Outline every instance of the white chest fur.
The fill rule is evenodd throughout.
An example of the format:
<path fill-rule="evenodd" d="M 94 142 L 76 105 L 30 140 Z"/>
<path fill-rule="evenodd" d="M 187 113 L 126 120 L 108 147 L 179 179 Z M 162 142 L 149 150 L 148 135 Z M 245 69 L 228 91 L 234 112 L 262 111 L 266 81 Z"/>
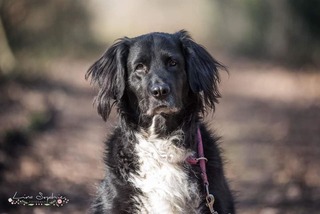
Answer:
<path fill-rule="evenodd" d="M 137 142 L 135 149 L 139 158 L 140 169 L 138 175 L 134 174 L 131 175 L 129 181 L 143 192 L 143 196 L 140 196 L 135 199 L 141 204 L 141 213 L 167 214 L 176 213 L 197 213 L 200 202 L 199 192 L 197 184 L 188 180 L 187 167 L 185 164 L 185 159 L 192 153 L 184 148 L 177 147 L 172 141 L 183 141 L 183 135 L 178 133 L 168 139 L 160 139 L 151 136 L 147 139 L 140 134 L 136 133 Z"/>

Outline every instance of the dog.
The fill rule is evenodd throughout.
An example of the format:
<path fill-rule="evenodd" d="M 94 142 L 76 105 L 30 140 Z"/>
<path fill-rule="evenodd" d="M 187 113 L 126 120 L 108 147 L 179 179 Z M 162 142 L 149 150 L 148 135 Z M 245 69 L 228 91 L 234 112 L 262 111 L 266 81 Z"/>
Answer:
<path fill-rule="evenodd" d="M 107 120 L 113 106 L 117 108 L 119 122 L 106 142 L 105 157 L 106 174 L 98 189 L 97 196 L 91 208 L 92 213 L 124 214 L 143 213 L 158 214 L 185 213 L 204 213 L 235 214 L 233 195 L 224 176 L 223 163 L 217 142 L 219 138 L 208 129 L 202 120 L 203 116 L 210 110 L 214 111 L 215 105 L 220 97 L 218 86 L 220 80 L 218 70 L 225 68 L 207 52 L 204 47 L 196 43 L 184 29 L 173 34 L 155 32 L 132 38 L 125 37 L 118 40 L 90 67 L 86 74 L 86 79 L 90 78 L 92 83 L 98 86 L 98 93 L 95 99 L 97 110 L 104 120 Z"/>

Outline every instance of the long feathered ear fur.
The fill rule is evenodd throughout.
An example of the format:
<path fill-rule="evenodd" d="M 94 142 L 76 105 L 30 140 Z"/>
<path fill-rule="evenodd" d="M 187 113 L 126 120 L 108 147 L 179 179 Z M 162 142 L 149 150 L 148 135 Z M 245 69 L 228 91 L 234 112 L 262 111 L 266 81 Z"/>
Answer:
<path fill-rule="evenodd" d="M 113 105 L 119 101 L 123 95 L 125 87 L 126 69 L 126 64 L 129 46 L 129 38 L 124 38 L 120 39 L 107 50 L 88 70 L 86 74 L 86 79 L 91 78 L 91 83 L 97 84 L 99 88 L 99 92 L 95 98 L 95 103 L 97 106 L 98 113 L 101 115 L 104 120 L 107 120 Z"/>
<path fill-rule="evenodd" d="M 181 30 L 175 34 L 181 42 L 185 57 L 186 63 L 186 69 L 187 71 L 189 84 L 191 89 L 194 93 L 198 93 L 202 98 L 204 107 L 208 107 L 214 110 L 215 108 L 215 103 L 218 103 L 218 98 L 221 98 L 218 88 L 218 84 L 220 81 L 218 70 L 220 68 L 225 69 L 225 67 L 214 59 L 203 47 L 192 40 L 187 31 Z"/>

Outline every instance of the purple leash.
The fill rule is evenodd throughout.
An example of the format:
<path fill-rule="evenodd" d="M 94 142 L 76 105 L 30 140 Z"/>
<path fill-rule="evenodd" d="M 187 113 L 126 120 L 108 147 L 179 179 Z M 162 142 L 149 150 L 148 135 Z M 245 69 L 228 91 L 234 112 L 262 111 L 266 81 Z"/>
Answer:
<path fill-rule="evenodd" d="M 219 213 L 215 211 L 213 207 L 215 199 L 213 195 L 209 193 L 209 184 L 207 175 L 206 170 L 206 163 L 208 160 L 204 156 L 203 144 L 200 129 L 198 126 L 197 130 L 197 134 L 198 152 L 198 158 L 190 157 L 188 157 L 186 161 L 190 164 L 193 165 L 199 164 L 200 166 L 201 171 L 201 175 L 206 192 L 206 205 L 209 209 L 212 214 L 217 214 Z"/>

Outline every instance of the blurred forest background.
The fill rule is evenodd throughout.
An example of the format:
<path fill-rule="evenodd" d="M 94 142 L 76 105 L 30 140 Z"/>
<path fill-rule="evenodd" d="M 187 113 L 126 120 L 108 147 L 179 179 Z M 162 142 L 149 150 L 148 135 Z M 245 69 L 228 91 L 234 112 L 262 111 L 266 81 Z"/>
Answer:
<path fill-rule="evenodd" d="M 207 118 L 219 135 L 223 136 L 222 146 L 226 160 L 226 173 L 237 196 L 238 213 L 255 214 L 314 214 L 320 211 L 320 63 L 320 0 L 272 0 L 268 1 L 256 0 L 230 1 L 154 0 L 119 1 L 113 0 L 45 0 L 0 0 L 0 213 L 85 213 L 95 192 L 95 185 L 103 176 L 103 141 L 114 124 L 115 113 L 106 124 L 100 119 L 92 105 L 94 91 L 83 77 L 87 69 L 115 39 L 125 36 L 131 37 L 154 31 L 175 32 L 181 29 L 187 29 L 197 42 L 204 45 L 212 55 L 228 67 L 230 74 L 222 73 L 221 91 L 223 96 L 213 116 Z M 15 192 L 28 195 L 35 195 L 39 192 L 65 195 L 71 202 L 62 208 L 52 207 L 26 207 L 9 204 L 8 200 Z"/>

